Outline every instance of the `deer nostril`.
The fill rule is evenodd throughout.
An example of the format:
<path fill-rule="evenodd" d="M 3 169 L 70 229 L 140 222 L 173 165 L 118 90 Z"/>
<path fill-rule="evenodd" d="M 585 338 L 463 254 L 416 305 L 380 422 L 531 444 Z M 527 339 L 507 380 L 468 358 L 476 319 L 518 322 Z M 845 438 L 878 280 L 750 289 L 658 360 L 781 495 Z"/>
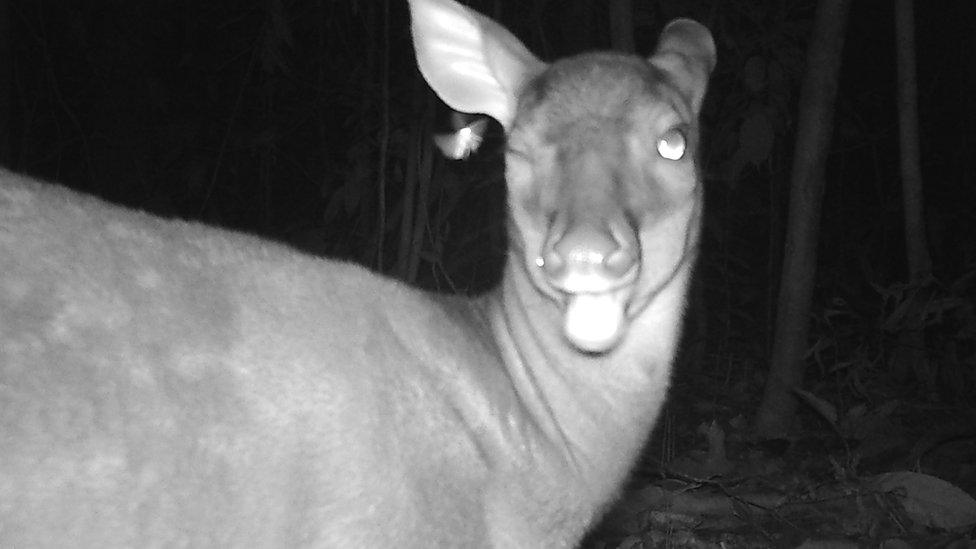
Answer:
<path fill-rule="evenodd" d="M 624 246 L 620 246 L 612 253 L 607 256 L 603 263 L 604 268 L 614 277 L 622 277 L 628 273 L 636 264 L 638 259 L 635 248 Z"/>
<path fill-rule="evenodd" d="M 536 259 L 536 265 L 543 269 L 547 276 L 554 278 L 562 276 L 566 270 L 567 262 L 558 254 L 554 248 L 550 246 L 543 254 Z"/>

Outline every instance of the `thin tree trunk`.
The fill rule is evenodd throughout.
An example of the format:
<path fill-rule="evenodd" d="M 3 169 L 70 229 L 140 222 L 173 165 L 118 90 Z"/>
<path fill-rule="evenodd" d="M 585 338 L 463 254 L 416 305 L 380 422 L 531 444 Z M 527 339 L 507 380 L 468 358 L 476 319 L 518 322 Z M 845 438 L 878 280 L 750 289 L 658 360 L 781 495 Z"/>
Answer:
<path fill-rule="evenodd" d="M 897 50 L 900 164 L 904 205 L 906 253 L 910 282 L 918 285 L 931 275 L 931 261 L 925 236 L 924 205 L 920 164 L 917 99 L 916 59 L 914 30 L 914 0 L 895 0 L 895 23 Z"/>
<path fill-rule="evenodd" d="M 425 130 L 431 126 L 425 120 L 429 115 L 431 109 L 418 109 L 424 114 L 420 120 L 414 120 L 410 126 L 407 156 L 402 185 L 400 225 L 398 232 L 397 261 L 393 272 L 393 276 L 403 281 L 414 282 L 414 273 L 411 268 L 412 258 L 416 251 L 412 244 L 415 220 L 417 187 L 421 176 L 419 167 L 423 162 L 422 158 L 426 152 L 425 141 L 429 136 Z M 419 93 L 414 93 L 414 104 L 422 104 L 426 98 L 421 98 Z M 427 95 L 426 89 L 423 95 Z"/>
<path fill-rule="evenodd" d="M 809 309 L 816 272 L 817 248 L 826 159 L 833 126 L 834 109 L 849 0 L 819 0 L 807 56 L 807 65 L 799 101 L 798 131 L 791 177 L 791 186 L 784 260 L 769 374 L 762 401 L 756 415 L 756 430 L 759 437 L 770 438 L 783 436 L 787 432 L 797 405 L 792 389 L 801 385 L 804 371 L 804 356 L 808 347 Z"/>
<path fill-rule="evenodd" d="M 0 165 L 11 167 L 13 158 L 10 139 L 12 130 L 11 117 L 13 111 L 11 105 L 13 88 L 12 44 L 10 18 L 10 3 L 4 0 L 0 0 Z"/>
<path fill-rule="evenodd" d="M 924 216 L 924 204 L 919 146 L 914 11 L 914 0 L 897 0 L 894 4 L 898 79 L 897 84 L 901 181 L 902 185 L 906 258 L 909 282 L 912 289 L 911 299 L 921 303 L 928 299 L 931 289 L 923 287 L 929 282 L 931 275 L 931 260 L 926 239 Z M 934 392 L 934 380 L 929 369 L 926 355 L 923 326 L 912 322 L 902 328 L 898 335 L 898 344 L 890 358 L 892 371 L 896 378 L 904 380 L 913 376 L 925 385 L 929 393 Z"/>
<path fill-rule="evenodd" d="M 386 178 L 390 132 L 389 106 L 391 101 L 389 89 L 389 80 L 390 76 L 389 67 L 390 25 L 388 0 L 384 0 L 380 6 L 380 15 L 382 23 L 382 40 L 379 72 L 380 84 L 380 104 L 381 110 L 380 131 L 378 148 L 377 197 L 377 234 L 375 264 L 378 271 L 383 272 L 386 268 L 384 255 L 387 215 L 387 196 L 386 192 L 387 182 Z"/>

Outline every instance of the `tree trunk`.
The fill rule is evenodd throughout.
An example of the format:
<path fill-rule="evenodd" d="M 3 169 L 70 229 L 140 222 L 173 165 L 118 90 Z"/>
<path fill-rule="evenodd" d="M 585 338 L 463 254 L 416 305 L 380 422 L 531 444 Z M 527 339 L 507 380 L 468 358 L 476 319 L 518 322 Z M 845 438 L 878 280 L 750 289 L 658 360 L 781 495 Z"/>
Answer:
<path fill-rule="evenodd" d="M 12 168 L 13 158 L 10 139 L 13 127 L 11 121 L 12 114 L 13 68 L 11 61 L 13 57 L 10 18 L 10 6 L 8 1 L 0 0 L 0 165 Z"/>
<path fill-rule="evenodd" d="M 913 0 L 895 0 L 895 18 L 897 51 L 900 164 L 904 205 L 906 254 L 910 282 L 917 284 L 926 280 L 931 275 L 931 261 L 925 236 L 924 205 L 920 164 L 918 125 L 917 92 Z"/>
<path fill-rule="evenodd" d="M 897 84 L 899 131 L 900 165 L 903 199 L 906 258 L 909 283 L 912 289 L 909 298 L 921 304 L 928 299 L 930 291 L 925 287 L 931 278 L 931 260 L 926 239 L 924 216 L 924 205 L 919 147 L 914 12 L 914 0 L 895 0 L 895 30 L 897 61 Z M 929 368 L 925 349 L 924 328 L 920 323 L 910 322 L 898 334 L 898 344 L 890 357 L 890 363 L 894 377 L 904 380 L 913 377 L 925 385 L 930 394 L 934 391 L 934 380 Z M 920 318 L 913 315 L 912 319 Z"/>
<path fill-rule="evenodd" d="M 807 66 L 800 94 L 797 138 L 793 163 L 785 249 L 769 375 L 756 419 L 756 433 L 763 438 L 781 437 L 786 434 L 796 408 L 796 400 L 791 389 L 801 386 L 804 369 L 804 356 L 808 348 L 809 310 L 816 271 L 817 249 L 826 158 L 832 132 L 835 100 L 849 4 L 848 0 L 819 0 L 807 55 Z"/>
<path fill-rule="evenodd" d="M 385 272 L 386 267 L 384 254 L 386 233 L 387 213 L 387 169 L 390 141 L 390 118 L 389 109 L 391 100 L 389 87 L 390 73 L 389 67 L 390 55 L 390 36 L 389 1 L 384 0 L 380 6 L 380 16 L 382 23 L 382 31 L 383 41 L 381 47 L 380 68 L 379 72 L 380 84 L 380 131 L 378 148 L 377 193 L 377 230 L 375 265 L 378 271 Z"/>

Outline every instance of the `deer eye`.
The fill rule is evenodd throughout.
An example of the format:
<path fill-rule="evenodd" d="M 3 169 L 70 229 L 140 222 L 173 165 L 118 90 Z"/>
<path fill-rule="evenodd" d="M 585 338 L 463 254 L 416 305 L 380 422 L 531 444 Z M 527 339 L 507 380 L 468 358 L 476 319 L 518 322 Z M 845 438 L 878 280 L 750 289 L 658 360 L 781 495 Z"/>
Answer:
<path fill-rule="evenodd" d="M 684 156 L 686 149 L 686 138 L 684 134 L 680 129 L 672 128 L 659 137 L 656 144 L 657 150 L 661 157 L 670 160 L 679 160 Z"/>

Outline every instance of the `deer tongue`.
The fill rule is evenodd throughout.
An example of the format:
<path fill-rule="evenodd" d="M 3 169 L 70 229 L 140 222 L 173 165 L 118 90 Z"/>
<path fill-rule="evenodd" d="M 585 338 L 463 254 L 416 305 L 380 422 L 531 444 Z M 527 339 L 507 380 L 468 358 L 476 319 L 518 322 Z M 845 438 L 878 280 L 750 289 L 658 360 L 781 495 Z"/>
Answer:
<path fill-rule="evenodd" d="M 571 343 L 582 351 L 600 353 L 608 351 L 617 343 L 624 331 L 625 292 L 614 291 L 597 294 L 574 294 L 569 297 L 564 319 L 564 334 Z"/>

